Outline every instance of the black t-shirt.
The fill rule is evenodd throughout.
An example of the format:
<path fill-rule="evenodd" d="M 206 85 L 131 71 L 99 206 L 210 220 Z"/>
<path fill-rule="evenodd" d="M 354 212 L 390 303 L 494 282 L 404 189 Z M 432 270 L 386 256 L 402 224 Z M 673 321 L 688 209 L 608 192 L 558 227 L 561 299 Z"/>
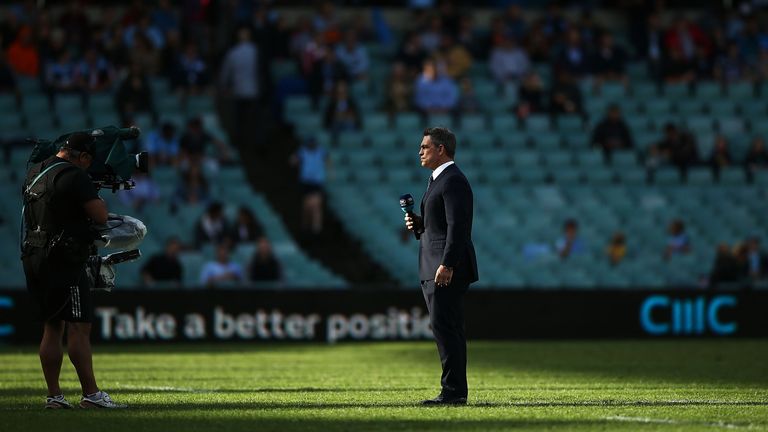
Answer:
<path fill-rule="evenodd" d="M 84 205 L 88 202 L 99 198 L 97 190 L 90 177 L 85 170 L 78 168 L 73 169 L 71 168 L 60 173 L 55 180 L 55 185 L 56 191 L 52 201 L 58 220 L 67 228 L 71 227 L 76 231 L 73 233 L 87 233 L 90 225 L 89 219 L 85 211 Z M 54 156 L 55 162 L 64 160 Z"/>
<path fill-rule="evenodd" d="M 157 254 L 152 256 L 142 269 L 142 273 L 147 273 L 154 281 L 176 281 L 180 282 L 182 277 L 182 268 L 178 259 L 170 257 L 164 254 Z"/>
<path fill-rule="evenodd" d="M 279 263 L 274 257 L 270 257 L 265 260 L 263 259 L 259 259 L 255 257 L 250 264 L 250 281 L 276 281 L 280 279 L 281 268 Z"/>
<path fill-rule="evenodd" d="M 90 222 L 84 207 L 85 203 L 99 198 L 97 190 L 86 171 L 77 167 L 68 167 L 56 174 L 53 194 L 50 201 L 51 208 L 49 212 L 53 219 L 53 223 L 57 232 L 66 227 L 67 233 L 85 242 L 90 242 L 92 238 L 89 230 Z M 65 160 L 54 156 L 43 162 L 40 172 L 55 163 L 61 162 L 70 163 Z M 48 181 L 48 174 L 38 181 L 43 182 Z M 33 218 L 41 218 L 43 215 L 35 214 Z M 27 180 L 33 180 L 36 175 Z M 39 224 L 41 220 L 34 220 Z"/>

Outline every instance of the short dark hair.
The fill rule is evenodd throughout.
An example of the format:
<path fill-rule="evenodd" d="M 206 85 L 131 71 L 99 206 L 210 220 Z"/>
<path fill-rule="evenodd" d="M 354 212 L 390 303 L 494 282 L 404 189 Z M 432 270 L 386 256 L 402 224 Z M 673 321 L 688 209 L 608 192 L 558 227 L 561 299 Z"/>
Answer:
<path fill-rule="evenodd" d="M 429 136 L 433 145 L 438 146 L 444 146 L 446 153 L 450 158 L 454 157 L 456 149 L 456 142 L 455 133 L 444 127 L 433 127 L 431 128 L 426 128 L 423 133 L 423 136 Z"/>
<path fill-rule="evenodd" d="M 570 228 L 577 229 L 578 229 L 578 223 L 576 219 L 570 218 L 565 221 L 563 226 L 565 230 L 566 229 Z"/>

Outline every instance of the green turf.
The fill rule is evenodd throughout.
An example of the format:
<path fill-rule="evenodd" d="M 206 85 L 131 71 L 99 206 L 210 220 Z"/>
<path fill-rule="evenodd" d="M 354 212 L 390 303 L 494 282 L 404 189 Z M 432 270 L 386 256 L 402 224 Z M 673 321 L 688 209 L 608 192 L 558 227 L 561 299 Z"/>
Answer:
<path fill-rule="evenodd" d="M 465 407 L 422 408 L 416 402 L 438 393 L 439 365 L 434 345 L 428 342 L 327 345 L 212 345 L 206 346 L 96 347 L 95 364 L 100 385 L 118 401 L 130 404 L 130 409 L 117 411 L 94 410 L 43 411 L 44 386 L 34 349 L 0 348 L 0 431 L 178 431 L 215 430 L 222 431 L 403 431 L 596 430 L 686 431 L 733 430 L 768 430 L 768 341 L 683 341 L 525 342 L 473 342 L 469 348 L 470 405 Z M 77 399 L 78 389 L 74 371 L 66 360 L 61 380 L 70 402 Z"/>

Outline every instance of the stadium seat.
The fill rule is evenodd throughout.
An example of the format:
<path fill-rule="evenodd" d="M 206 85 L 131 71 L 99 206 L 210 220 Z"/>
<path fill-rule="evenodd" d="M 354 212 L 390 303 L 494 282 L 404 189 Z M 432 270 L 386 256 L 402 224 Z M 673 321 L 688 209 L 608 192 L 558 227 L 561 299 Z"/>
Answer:
<path fill-rule="evenodd" d="M 695 97 L 700 100 L 708 102 L 712 102 L 717 100 L 723 96 L 723 87 L 720 82 L 712 81 L 700 81 L 695 84 L 694 89 Z"/>
<path fill-rule="evenodd" d="M 28 120 L 34 117 L 46 115 L 50 112 L 50 103 L 48 97 L 41 93 L 36 94 L 25 94 L 23 100 L 22 107 L 22 111 Z"/>
<path fill-rule="evenodd" d="M 549 117 L 545 115 L 531 115 L 525 119 L 524 125 L 526 130 L 530 132 L 544 132 L 552 130 Z"/>
<path fill-rule="evenodd" d="M 725 99 L 716 99 L 707 105 L 707 113 L 716 119 L 733 117 L 733 116 L 737 115 L 737 103 L 733 101 Z"/>
<path fill-rule="evenodd" d="M 691 116 L 687 118 L 686 123 L 687 128 L 694 134 L 705 133 L 709 133 L 713 132 L 714 128 L 714 123 L 712 118 L 707 116 Z"/>
<path fill-rule="evenodd" d="M 414 113 L 400 113 L 395 116 L 394 121 L 394 126 L 398 131 L 414 133 L 423 130 L 422 126 L 422 121 L 418 114 Z"/>
<path fill-rule="evenodd" d="M 429 114 L 427 122 L 429 125 L 446 127 L 453 130 L 458 130 L 458 123 L 454 121 L 454 117 L 449 114 Z"/>
<path fill-rule="evenodd" d="M 577 153 L 576 158 L 578 165 L 586 169 L 591 169 L 594 167 L 599 167 L 604 166 L 604 157 L 601 151 L 590 151 L 588 152 L 583 152 Z"/>
<path fill-rule="evenodd" d="M 680 184 L 681 178 L 679 170 L 675 168 L 671 167 L 661 167 L 663 168 L 656 169 L 652 176 L 654 184 L 667 186 Z"/>
<path fill-rule="evenodd" d="M 681 99 L 676 101 L 675 105 L 676 109 L 676 113 L 680 115 L 685 117 L 694 116 L 700 116 L 704 113 L 704 109 L 707 104 L 699 100 L 695 99 Z"/>
<path fill-rule="evenodd" d="M 668 116 L 671 114 L 673 106 L 671 99 L 650 99 L 643 102 L 643 110 L 647 116 L 651 116 L 655 117 L 662 116 Z"/>
<path fill-rule="evenodd" d="M 389 130 L 390 127 L 388 115 L 384 113 L 370 113 L 365 116 L 363 122 L 363 130 L 368 134 Z"/>
<path fill-rule="evenodd" d="M 475 114 L 471 115 L 467 114 L 469 115 L 464 115 L 461 119 L 461 130 L 463 133 L 478 132 L 483 132 L 487 130 L 486 120 L 484 116 Z"/>
<path fill-rule="evenodd" d="M 570 167 L 574 165 L 573 160 L 572 154 L 568 151 L 552 151 L 544 154 L 544 160 L 546 164 L 552 171 Z"/>
<path fill-rule="evenodd" d="M 728 167 L 720 170 L 719 175 L 719 183 L 724 185 L 737 186 L 744 185 L 746 182 L 746 176 L 743 167 Z"/>
<path fill-rule="evenodd" d="M 576 149 L 585 149 L 589 148 L 591 144 L 590 139 L 591 141 L 590 134 L 586 132 L 571 132 L 562 135 L 563 141 L 565 145 L 569 148 Z"/>
<path fill-rule="evenodd" d="M 736 82 L 734 83 L 730 83 L 726 86 L 725 90 L 728 97 L 733 100 L 739 100 L 750 99 L 755 96 L 755 85 L 751 82 Z"/>
<path fill-rule="evenodd" d="M 79 113 L 83 108 L 83 99 L 81 95 L 75 94 L 57 94 L 54 98 L 54 105 L 53 103 L 54 112 L 60 115 L 70 113 L 77 112 Z"/>
<path fill-rule="evenodd" d="M 556 123 L 556 127 L 559 133 L 567 134 L 573 132 L 579 133 L 584 131 L 584 122 L 581 116 L 575 115 L 562 115 L 557 118 Z"/>
<path fill-rule="evenodd" d="M 690 169 L 687 174 L 687 184 L 694 186 L 710 186 L 713 182 L 713 178 L 711 169 L 707 168 L 697 168 L 693 169 Z"/>
<path fill-rule="evenodd" d="M 516 151 L 520 149 L 524 149 L 528 147 L 530 143 L 528 135 L 525 133 L 515 131 L 511 131 L 506 134 L 497 135 L 498 139 L 499 146 L 503 148 L 512 149 Z"/>
<path fill-rule="evenodd" d="M 543 131 L 542 132 L 534 133 L 529 135 L 529 139 L 539 151 L 546 152 L 556 151 L 561 148 L 562 140 L 558 133 L 551 133 Z"/>
<path fill-rule="evenodd" d="M 537 152 L 529 151 L 518 151 L 512 155 L 512 158 L 516 167 L 532 167 L 540 165 L 540 156 Z"/>
<path fill-rule="evenodd" d="M 566 184 L 564 185 L 575 184 L 581 182 L 585 177 L 580 169 L 576 167 L 566 166 L 554 167 L 552 165 L 549 171 L 554 181 L 559 184 Z"/>
<path fill-rule="evenodd" d="M 614 171 L 606 167 L 598 166 L 594 166 L 588 169 L 582 169 L 582 171 L 584 178 L 588 184 L 602 185 L 609 184 L 614 182 L 616 177 Z"/>
<path fill-rule="evenodd" d="M 617 151 L 612 154 L 611 160 L 611 164 L 616 167 L 620 169 L 624 167 L 632 167 L 637 165 L 637 157 L 634 151 L 626 150 L 628 151 Z"/>
<path fill-rule="evenodd" d="M 616 172 L 618 180 L 623 184 L 632 185 L 641 185 L 647 182 L 648 175 L 646 169 L 641 167 L 634 168 L 625 168 L 620 171 Z"/>
<path fill-rule="evenodd" d="M 518 130 L 518 120 L 511 114 L 505 114 L 503 115 L 497 115 L 491 117 L 491 125 L 493 132 L 497 133 L 506 133 L 510 131 Z"/>
<path fill-rule="evenodd" d="M 284 109 L 286 114 L 298 112 L 303 113 L 309 112 L 313 111 L 311 97 L 302 95 L 300 96 L 291 96 L 285 99 L 284 104 Z"/>
<path fill-rule="evenodd" d="M 457 143 L 458 146 L 462 146 L 466 144 L 474 150 L 490 149 L 496 146 L 496 141 L 497 137 L 493 135 L 487 134 L 475 134 L 466 140 L 466 142 Z"/>
<path fill-rule="evenodd" d="M 737 117 L 721 117 L 717 119 L 718 127 L 718 131 L 722 134 L 730 136 L 733 135 L 739 135 L 744 134 L 746 130 L 746 126 L 741 118 Z"/>
<path fill-rule="evenodd" d="M 667 83 L 663 88 L 663 93 L 666 98 L 679 99 L 683 99 L 689 97 L 691 93 L 691 88 L 689 84 L 685 83 Z"/>
<path fill-rule="evenodd" d="M 513 179 L 522 184 L 540 184 L 546 181 L 548 177 L 547 171 L 540 167 L 530 166 L 516 166 L 513 172 Z"/>

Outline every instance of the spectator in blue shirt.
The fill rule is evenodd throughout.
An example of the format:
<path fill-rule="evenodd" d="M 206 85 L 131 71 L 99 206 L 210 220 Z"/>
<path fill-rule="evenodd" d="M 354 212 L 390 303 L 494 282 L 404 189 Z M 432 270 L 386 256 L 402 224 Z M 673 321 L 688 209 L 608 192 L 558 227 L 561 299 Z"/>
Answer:
<path fill-rule="evenodd" d="M 51 96 L 61 92 L 69 92 L 77 90 L 76 70 L 77 68 L 75 62 L 72 61 L 70 52 L 64 48 L 58 55 L 55 61 L 48 63 L 45 68 L 45 85 Z"/>
<path fill-rule="evenodd" d="M 177 69 L 177 75 L 174 81 L 174 85 L 178 88 L 187 93 L 197 94 L 202 92 L 209 83 L 209 74 L 207 65 L 200 55 L 196 44 L 189 43 L 186 47 L 185 51 L 179 59 Z"/>
<path fill-rule="evenodd" d="M 563 226 L 563 237 L 557 240 L 555 245 L 557 252 L 561 259 L 566 259 L 572 256 L 585 254 L 587 250 L 585 242 L 578 236 L 578 224 L 576 220 L 572 219 L 567 219 Z"/>
<path fill-rule="evenodd" d="M 312 235 L 317 235 L 322 231 L 323 223 L 323 209 L 324 185 L 326 178 L 326 168 L 329 162 L 327 153 L 317 142 L 314 138 L 309 138 L 292 158 L 291 163 L 299 166 L 299 182 L 302 189 L 303 198 L 302 211 L 302 229 Z"/>
<path fill-rule="evenodd" d="M 123 39 L 124 45 L 130 50 L 133 46 L 137 35 L 140 34 L 147 38 L 155 49 L 159 49 L 163 48 L 165 41 L 163 32 L 152 24 L 151 19 L 149 15 L 144 15 L 139 20 L 138 24 L 127 27 L 124 32 Z"/>
<path fill-rule="evenodd" d="M 459 100 L 459 92 L 456 84 L 454 80 L 444 75 L 438 73 L 437 66 L 434 60 L 427 60 L 424 64 L 423 71 L 420 77 L 417 78 L 414 88 L 414 103 L 417 109 L 425 114 L 434 113 L 444 113 L 453 111 L 457 107 Z"/>
<path fill-rule="evenodd" d="M 145 144 L 146 150 L 149 154 L 152 165 L 177 165 L 180 147 L 175 124 L 168 122 L 164 122 L 159 129 L 150 133 L 147 138 Z"/>
<path fill-rule="evenodd" d="M 690 241 L 688 236 L 685 232 L 685 226 L 682 220 L 676 219 L 670 223 L 668 230 L 669 235 L 664 253 L 664 258 L 668 259 L 675 255 L 688 254 L 690 251 Z"/>
<path fill-rule="evenodd" d="M 94 48 L 89 48 L 85 53 L 84 58 L 77 67 L 76 72 L 76 79 L 80 87 L 84 90 L 90 93 L 105 91 L 110 89 L 114 82 L 115 76 L 115 71 L 109 61 Z"/>
<path fill-rule="evenodd" d="M 365 47 L 359 43 L 357 34 L 353 31 L 348 31 L 345 36 L 344 43 L 338 45 L 336 49 L 336 55 L 339 61 L 346 66 L 347 71 L 350 77 L 355 80 L 366 79 L 369 70 L 370 64 L 368 53 Z"/>
<path fill-rule="evenodd" d="M 213 287 L 222 282 L 239 282 L 243 281 L 243 270 L 240 264 L 232 261 L 230 257 L 230 248 L 228 243 L 222 242 L 216 246 L 216 260 L 205 263 L 201 272 L 200 281 L 204 286 Z"/>
<path fill-rule="evenodd" d="M 164 35 L 170 31 L 175 31 L 179 30 L 179 20 L 178 13 L 175 9 L 170 0 L 160 0 L 157 7 L 151 12 L 151 21 L 153 28 L 160 30 Z"/>

